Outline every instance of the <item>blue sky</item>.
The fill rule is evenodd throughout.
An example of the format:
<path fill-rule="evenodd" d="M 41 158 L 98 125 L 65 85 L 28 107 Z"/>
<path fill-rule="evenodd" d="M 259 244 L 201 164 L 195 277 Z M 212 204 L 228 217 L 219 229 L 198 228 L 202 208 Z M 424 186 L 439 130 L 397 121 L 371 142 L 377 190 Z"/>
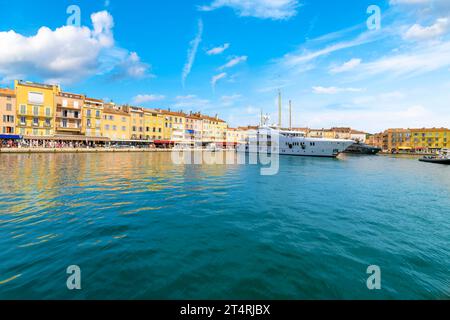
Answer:
<path fill-rule="evenodd" d="M 295 125 L 319 128 L 334 126 L 350 126 L 373 133 L 391 127 L 450 126 L 450 2 L 446 0 L 348 0 L 344 1 L 308 0 L 207 0 L 161 1 L 128 0 L 12 1 L 0 0 L 0 81 L 3 86 L 11 86 L 14 78 L 60 83 L 65 90 L 122 103 L 187 111 L 200 111 L 219 115 L 233 126 L 257 124 L 261 109 L 270 114 L 273 122 L 277 121 L 276 95 L 279 88 L 283 94 L 284 123 L 288 124 L 287 111 L 288 99 L 293 100 Z M 381 29 L 369 30 L 366 22 L 370 15 L 366 10 L 371 4 L 381 8 Z M 81 27 L 66 26 L 68 15 L 65 10 L 72 4 L 81 8 Z"/>

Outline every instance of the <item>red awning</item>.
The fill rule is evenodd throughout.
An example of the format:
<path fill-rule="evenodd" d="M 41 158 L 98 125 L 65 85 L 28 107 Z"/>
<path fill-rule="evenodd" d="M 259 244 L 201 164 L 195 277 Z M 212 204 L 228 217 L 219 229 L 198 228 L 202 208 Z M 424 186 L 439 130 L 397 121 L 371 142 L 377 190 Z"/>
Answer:
<path fill-rule="evenodd" d="M 157 144 L 172 144 L 176 143 L 174 141 L 164 140 L 155 140 L 154 143 Z"/>

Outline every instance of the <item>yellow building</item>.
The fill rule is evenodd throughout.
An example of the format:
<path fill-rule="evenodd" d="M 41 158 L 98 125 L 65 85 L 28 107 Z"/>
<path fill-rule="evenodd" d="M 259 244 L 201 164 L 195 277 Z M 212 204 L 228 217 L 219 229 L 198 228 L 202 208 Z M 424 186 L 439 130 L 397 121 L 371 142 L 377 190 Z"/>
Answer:
<path fill-rule="evenodd" d="M 164 138 L 164 122 L 165 122 L 163 114 L 158 111 L 159 110 L 144 109 L 144 125 L 145 139 L 154 141 L 163 140 Z"/>
<path fill-rule="evenodd" d="M 17 109 L 17 122 L 18 134 L 23 135 L 27 138 L 32 138 L 51 137 L 55 132 L 55 96 L 61 91 L 59 86 L 20 81 L 16 80 L 15 83 L 15 89 Z"/>
<path fill-rule="evenodd" d="M 450 148 L 450 129 L 444 128 L 423 128 L 421 129 L 411 129 L 410 147 L 414 150 L 418 151 L 435 152 L 441 149 L 446 148 Z"/>
<path fill-rule="evenodd" d="M 145 140 L 144 127 L 145 123 L 144 122 L 144 109 L 139 107 L 128 106 L 124 106 L 124 111 L 125 111 L 130 114 L 130 122 L 131 120 L 130 127 L 130 139 L 134 141 L 143 140 Z"/>
<path fill-rule="evenodd" d="M 168 140 L 175 143 L 181 143 L 185 142 L 185 131 L 186 117 L 187 115 L 181 112 L 173 112 L 169 110 L 161 110 L 164 117 L 164 140 Z"/>
<path fill-rule="evenodd" d="M 130 130 L 131 126 L 131 118 L 129 113 L 125 111 L 122 107 L 111 104 L 104 104 L 103 112 L 103 116 L 102 127 L 103 137 L 107 137 L 113 142 L 127 141 L 131 139 L 131 134 Z"/>
<path fill-rule="evenodd" d="M 102 100 L 91 98 L 86 97 L 84 101 L 83 107 L 82 132 L 87 137 L 103 137 L 102 127 L 102 123 L 104 103 Z"/>
<path fill-rule="evenodd" d="M 202 135 L 204 143 L 222 143 L 226 141 L 227 130 L 228 126 L 226 122 L 222 120 L 216 115 L 216 117 L 202 116 L 203 122 L 203 133 Z"/>
<path fill-rule="evenodd" d="M 16 121 L 15 122 L 16 116 L 16 99 L 14 90 L 6 89 L 0 89 L 0 134 L 7 135 L 12 135 L 16 133 L 15 125 Z"/>

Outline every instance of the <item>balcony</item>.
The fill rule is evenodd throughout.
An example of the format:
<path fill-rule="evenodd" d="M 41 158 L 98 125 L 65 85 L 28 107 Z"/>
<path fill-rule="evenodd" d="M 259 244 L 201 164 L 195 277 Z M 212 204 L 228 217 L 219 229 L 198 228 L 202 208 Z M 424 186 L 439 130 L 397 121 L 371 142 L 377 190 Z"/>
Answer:
<path fill-rule="evenodd" d="M 80 110 L 83 108 L 80 106 L 76 107 L 76 106 L 68 104 L 69 105 L 63 106 L 62 104 L 58 103 L 57 106 L 58 109 L 67 109 L 76 110 Z"/>
<path fill-rule="evenodd" d="M 60 119 L 77 120 L 81 120 L 81 113 L 80 115 L 79 113 L 77 118 L 73 113 L 68 113 L 66 114 L 59 112 L 56 113 L 56 118 Z"/>

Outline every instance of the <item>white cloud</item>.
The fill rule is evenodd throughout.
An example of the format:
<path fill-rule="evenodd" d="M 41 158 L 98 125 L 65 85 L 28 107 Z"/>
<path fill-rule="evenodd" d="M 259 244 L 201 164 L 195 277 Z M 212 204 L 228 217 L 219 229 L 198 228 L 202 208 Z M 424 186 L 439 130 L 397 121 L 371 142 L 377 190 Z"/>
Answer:
<path fill-rule="evenodd" d="M 240 57 L 235 57 L 230 60 L 224 65 L 220 67 L 219 66 L 219 70 L 222 70 L 230 68 L 235 66 L 243 62 L 245 62 L 249 59 L 248 58 L 247 56 L 238 56 Z"/>
<path fill-rule="evenodd" d="M 229 43 L 225 43 L 224 45 L 217 47 L 211 49 L 206 52 L 209 55 L 217 55 L 222 53 L 230 47 L 230 45 Z"/>
<path fill-rule="evenodd" d="M 190 42 L 190 46 L 188 50 L 188 56 L 182 72 L 182 83 L 183 87 L 185 86 L 185 82 L 192 69 L 196 56 L 199 44 L 200 44 L 202 40 L 203 30 L 203 21 L 200 19 L 198 22 L 198 31 L 196 37 Z"/>
<path fill-rule="evenodd" d="M 329 71 L 332 73 L 340 73 L 349 71 L 356 68 L 356 67 L 360 65 L 362 60 L 360 59 L 351 59 L 351 60 L 347 62 L 340 66 L 334 67 Z"/>
<path fill-rule="evenodd" d="M 210 101 L 209 100 L 200 98 L 196 95 L 190 94 L 192 95 L 178 96 L 176 97 L 174 106 L 178 108 L 202 108 L 209 105 Z"/>
<path fill-rule="evenodd" d="M 444 68 L 448 68 L 450 65 L 450 42 L 443 42 L 441 43 L 434 43 L 428 46 L 415 48 L 407 53 L 398 54 L 384 57 L 369 63 L 362 64 L 360 68 L 362 76 L 368 76 L 382 74 L 386 74 L 390 76 L 417 75 L 438 70 Z"/>
<path fill-rule="evenodd" d="M 140 58 L 136 52 L 129 52 L 116 67 L 116 69 L 112 75 L 112 78 L 119 79 L 128 78 L 132 78 L 139 79 L 147 77 L 154 77 L 150 73 L 149 75 L 150 65 L 142 62 Z"/>
<path fill-rule="evenodd" d="M 389 31 L 385 28 L 383 33 L 379 32 L 366 32 L 361 34 L 357 37 L 351 40 L 346 40 L 339 42 L 334 43 L 325 47 L 326 48 L 311 51 L 303 47 L 295 52 L 286 54 L 283 58 L 279 60 L 280 64 L 285 67 L 289 68 L 301 66 L 309 63 L 314 60 L 323 56 L 326 56 L 339 51 L 363 45 L 376 41 L 380 39 L 389 35 Z"/>
<path fill-rule="evenodd" d="M 133 98 L 133 103 L 136 104 L 143 104 L 149 102 L 160 101 L 165 99 L 165 97 L 164 95 L 146 94 L 139 94 Z"/>
<path fill-rule="evenodd" d="M 200 6 L 198 10 L 205 11 L 210 11 L 225 7 L 229 7 L 236 11 L 239 16 L 244 17 L 253 17 L 265 19 L 280 20 L 285 20 L 293 17 L 296 15 L 299 4 L 297 0 L 213 0 L 210 5 Z"/>
<path fill-rule="evenodd" d="M 359 88 L 349 88 L 329 87 L 325 87 L 317 86 L 312 88 L 313 89 L 313 93 L 318 94 L 335 94 L 347 92 L 360 92 L 364 91 L 363 89 Z"/>
<path fill-rule="evenodd" d="M 434 24 L 430 26 L 424 27 L 418 24 L 413 25 L 404 35 L 405 39 L 412 40 L 426 40 L 433 39 L 442 35 L 446 34 L 449 29 L 450 31 L 450 20 L 447 18 L 441 18 L 436 20 Z"/>
<path fill-rule="evenodd" d="M 240 94 L 234 94 L 232 95 L 226 95 L 221 97 L 222 105 L 225 106 L 231 106 L 238 100 L 242 97 Z"/>
<path fill-rule="evenodd" d="M 211 81 L 211 85 L 214 91 L 216 86 L 216 85 L 218 81 L 227 77 L 227 73 L 223 72 L 225 73 L 221 73 L 212 77 Z"/>
<path fill-rule="evenodd" d="M 137 55 L 126 50 L 115 46 L 113 33 L 114 21 L 112 16 L 105 10 L 91 15 L 93 30 L 86 27 L 65 26 L 52 30 L 47 27 L 41 27 L 35 35 L 29 36 L 24 36 L 13 31 L 0 32 L 0 76 L 5 82 L 13 79 L 38 78 L 51 82 L 64 83 L 70 83 L 97 74 L 104 74 L 126 65 L 132 69 L 128 76 L 143 75 L 149 67 L 136 59 Z M 139 70 L 133 69 L 138 66 Z"/>

